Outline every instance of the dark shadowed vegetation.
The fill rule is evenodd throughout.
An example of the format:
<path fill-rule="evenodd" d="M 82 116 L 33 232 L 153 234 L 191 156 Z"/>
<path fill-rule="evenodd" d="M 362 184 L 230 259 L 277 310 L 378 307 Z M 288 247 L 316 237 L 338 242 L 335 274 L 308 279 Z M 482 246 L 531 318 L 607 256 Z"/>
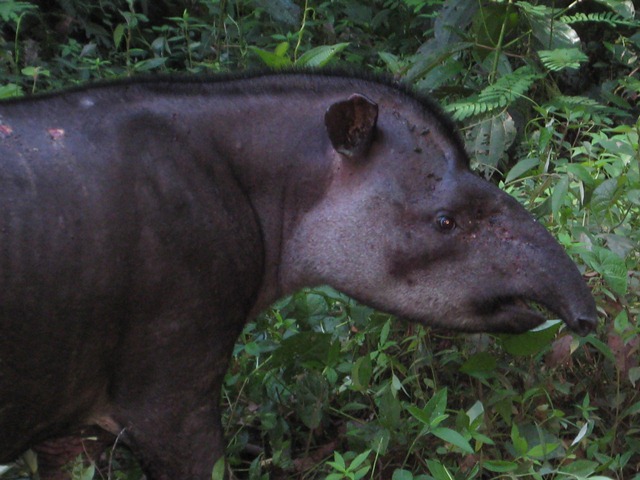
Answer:
<path fill-rule="evenodd" d="M 564 1 L 388 0 L 301 1 L 283 0 L 100 0 L 0 0 L 0 98 L 44 92 L 94 80 L 164 72 L 212 73 L 257 68 L 344 66 L 389 75 L 437 98 L 461 126 L 475 169 L 513 195 L 546 225 L 575 259 L 596 296 L 602 321 L 597 333 L 578 339 L 553 319 L 538 330 L 521 335 L 461 335 L 410 324 L 362 306 L 326 287 L 304 291 L 281 301 L 245 329 L 238 342 L 223 394 L 230 471 L 239 479 L 316 479 L 469 480 L 473 479 L 638 480 L 640 467 L 640 266 L 640 17 L 631 0 Z M 125 450 L 107 451 L 97 466 L 76 464 L 75 479 L 107 478 L 134 480 L 141 476 Z M 0 468 L 1 480 L 35 478 L 37 462 L 29 452 L 18 463 Z"/>

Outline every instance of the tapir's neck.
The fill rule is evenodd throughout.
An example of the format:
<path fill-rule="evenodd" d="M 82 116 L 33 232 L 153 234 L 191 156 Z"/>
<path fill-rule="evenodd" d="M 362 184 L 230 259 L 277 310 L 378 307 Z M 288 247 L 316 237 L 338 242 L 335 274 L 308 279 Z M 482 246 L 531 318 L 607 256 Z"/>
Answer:
<path fill-rule="evenodd" d="M 322 121 L 324 110 L 320 104 L 296 101 L 288 103 L 283 99 L 264 98 L 264 103 L 257 105 L 249 105 L 234 112 L 232 116 L 225 115 L 229 123 L 223 138 L 227 149 L 222 156 L 231 166 L 236 178 L 255 211 L 261 229 L 265 263 L 262 284 L 255 304 L 250 313 L 253 317 L 280 297 L 291 292 L 284 290 L 287 272 L 281 270 L 283 246 L 298 221 L 323 194 L 331 174 L 331 164 Z M 251 130 L 238 127 L 250 121 Z"/>
<path fill-rule="evenodd" d="M 285 290 L 287 272 L 281 271 L 283 246 L 298 221 L 323 194 L 331 175 L 331 150 L 323 121 L 327 105 L 338 96 L 335 92 L 326 96 L 276 91 L 255 92 L 251 94 L 219 93 L 214 88 L 212 94 L 204 95 L 196 102 L 199 108 L 186 109 L 192 117 L 187 124 L 200 126 L 202 133 L 213 153 L 207 160 L 217 162 L 226 162 L 254 210 L 261 230 L 264 252 L 264 270 L 259 294 L 248 316 L 253 317 L 280 297 L 291 292 Z"/>

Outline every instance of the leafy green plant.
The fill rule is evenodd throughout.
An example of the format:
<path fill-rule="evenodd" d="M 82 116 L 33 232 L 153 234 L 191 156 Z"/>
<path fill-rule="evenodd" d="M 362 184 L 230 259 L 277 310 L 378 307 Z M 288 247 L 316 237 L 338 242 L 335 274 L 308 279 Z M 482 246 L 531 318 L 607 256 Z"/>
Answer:
<path fill-rule="evenodd" d="M 330 473 L 326 478 L 326 480 L 361 480 L 370 470 L 370 465 L 363 465 L 367 458 L 371 452 L 368 450 L 356 456 L 347 466 L 345 459 L 339 452 L 334 452 L 334 460 L 326 463 L 336 471 L 336 473 Z"/>

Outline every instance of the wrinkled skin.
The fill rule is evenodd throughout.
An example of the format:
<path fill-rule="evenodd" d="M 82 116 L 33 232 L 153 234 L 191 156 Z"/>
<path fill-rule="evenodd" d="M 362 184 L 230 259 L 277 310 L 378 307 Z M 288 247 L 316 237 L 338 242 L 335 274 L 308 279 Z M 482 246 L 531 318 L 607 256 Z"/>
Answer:
<path fill-rule="evenodd" d="M 0 454 L 0 463 L 9 461 L 31 446 L 39 453 L 42 479 L 68 478 L 60 467 L 84 450 L 82 437 L 89 435 L 109 444 L 115 437 L 134 451 L 150 480 L 207 479 L 224 449 L 217 401 L 232 347 L 245 322 L 282 296 L 305 286 L 328 284 L 365 303 L 415 321 L 459 330 L 523 332 L 545 320 L 522 301 L 536 301 L 562 317 L 571 329 L 585 334 L 597 324 L 594 302 L 577 269 L 555 241 L 515 200 L 470 172 L 467 159 L 452 126 L 429 102 L 388 84 L 336 75 L 291 73 L 235 79 L 189 80 L 147 80 L 103 85 L 40 98 L 0 103 Z"/>

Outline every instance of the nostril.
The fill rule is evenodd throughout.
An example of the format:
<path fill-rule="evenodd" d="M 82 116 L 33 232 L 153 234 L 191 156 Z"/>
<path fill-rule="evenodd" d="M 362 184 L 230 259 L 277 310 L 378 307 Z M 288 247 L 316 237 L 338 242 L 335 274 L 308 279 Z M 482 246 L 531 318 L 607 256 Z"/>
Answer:
<path fill-rule="evenodd" d="M 581 316 L 576 319 L 575 330 L 578 333 L 583 336 L 588 334 L 595 330 L 598 323 L 597 317 L 585 316 Z"/>

